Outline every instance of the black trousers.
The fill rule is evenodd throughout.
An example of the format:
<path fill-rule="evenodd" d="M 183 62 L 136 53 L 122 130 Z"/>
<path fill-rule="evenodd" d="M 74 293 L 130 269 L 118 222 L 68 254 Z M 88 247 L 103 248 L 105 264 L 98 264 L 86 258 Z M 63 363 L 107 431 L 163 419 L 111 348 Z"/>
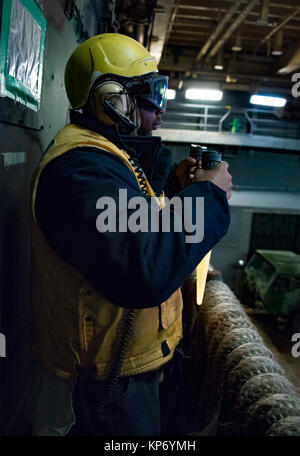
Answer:
<path fill-rule="evenodd" d="M 156 371 L 132 376 L 119 378 L 113 389 L 109 402 L 105 404 L 103 412 L 99 414 L 99 406 L 105 394 L 107 386 L 107 381 L 101 381 L 90 378 L 81 379 L 76 383 L 73 394 L 73 405 L 77 423 L 73 426 L 68 435 L 120 436 L 160 435 L 160 411 L 159 388 L 159 375 Z"/>

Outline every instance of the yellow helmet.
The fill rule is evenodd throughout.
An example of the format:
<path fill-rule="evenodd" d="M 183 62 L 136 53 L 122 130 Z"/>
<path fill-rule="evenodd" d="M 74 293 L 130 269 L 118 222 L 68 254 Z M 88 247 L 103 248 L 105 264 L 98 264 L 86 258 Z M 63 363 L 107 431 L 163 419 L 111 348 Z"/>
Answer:
<path fill-rule="evenodd" d="M 67 95 L 73 109 L 78 109 L 82 107 L 87 103 L 90 91 L 93 85 L 98 79 L 104 75 L 116 75 L 120 77 L 130 78 L 145 75 L 149 73 L 158 72 L 157 64 L 154 57 L 139 43 L 133 39 L 125 35 L 114 33 L 105 33 L 91 38 L 80 44 L 68 60 L 65 71 L 65 84 Z"/>

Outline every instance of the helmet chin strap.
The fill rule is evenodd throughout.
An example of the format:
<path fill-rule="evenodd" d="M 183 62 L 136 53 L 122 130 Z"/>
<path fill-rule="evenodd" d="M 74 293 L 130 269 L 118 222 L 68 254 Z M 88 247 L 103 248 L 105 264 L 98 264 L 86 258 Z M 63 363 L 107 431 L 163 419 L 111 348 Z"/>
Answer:
<path fill-rule="evenodd" d="M 136 124 L 136 128 L 129 134 L 132 136 L 138 136 L 138 132 L 141 126 L 141 117 L 139 108 L 135 99 L 134 98 L 133 104 L 134 102 L 134 108 L 132 114 L 131 112 L 132 121 Z"/>

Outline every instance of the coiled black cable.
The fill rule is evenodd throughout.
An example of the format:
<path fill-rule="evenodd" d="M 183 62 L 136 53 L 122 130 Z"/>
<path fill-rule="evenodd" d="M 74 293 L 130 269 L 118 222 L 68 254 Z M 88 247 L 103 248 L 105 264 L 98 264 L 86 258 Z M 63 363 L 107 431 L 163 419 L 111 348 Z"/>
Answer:
<path fill-rule="evenodd" d="M 137 157 L 130 157 L 129 160 L 135 171 L 137 179 L 138 179 L 140 187 L 142 191 L 145 195 L 148 195 L 144 172 L 141 167 L 138 161 Z"/>
<path fill-rule="evenodd" d="M 129 160 L 135 171 L 140 187 L 142 191 L 145 195 L 148 195 L 146 181 L 146 177 L 144 172 L 137 158 L 135 150 L 125 144 L 119 132 L 117 125 L 115 125 L 115 130 L 116 130 L 119 141 L 120 142 L 122 147 L 129 155 Z"/>
<path fill-rule="evenodd" d="M 136 316 L 136 309 L 125 309 L 123 317 L 120 323 L 122 333 L 121 338 L 120 344 L 118 352 L 118 356 L 112 370 L 111 374 L 109 378 L 104 397 L 103 398 L 98 405 L 96 409 L 98 414 L 101 415 L 103 414 L 105 405 L 110 401 L 114 388 L 120 375 L 123 364 L 129 344 L 131 340 L 134 329 L 134 325 Z"/>

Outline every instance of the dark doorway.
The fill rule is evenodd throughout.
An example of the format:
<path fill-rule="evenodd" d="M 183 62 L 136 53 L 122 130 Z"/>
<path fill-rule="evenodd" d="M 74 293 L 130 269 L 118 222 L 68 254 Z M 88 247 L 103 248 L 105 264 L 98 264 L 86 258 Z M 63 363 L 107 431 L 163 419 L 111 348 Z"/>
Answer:
<path fill-rule="evenodd" d="M 286 214 L 254 213 L 252 221 L 251 239 L 250 243 L 249 256 L 250 257 L 255 249 L 290 250 L 300 254 L 300 215 Z"/>

